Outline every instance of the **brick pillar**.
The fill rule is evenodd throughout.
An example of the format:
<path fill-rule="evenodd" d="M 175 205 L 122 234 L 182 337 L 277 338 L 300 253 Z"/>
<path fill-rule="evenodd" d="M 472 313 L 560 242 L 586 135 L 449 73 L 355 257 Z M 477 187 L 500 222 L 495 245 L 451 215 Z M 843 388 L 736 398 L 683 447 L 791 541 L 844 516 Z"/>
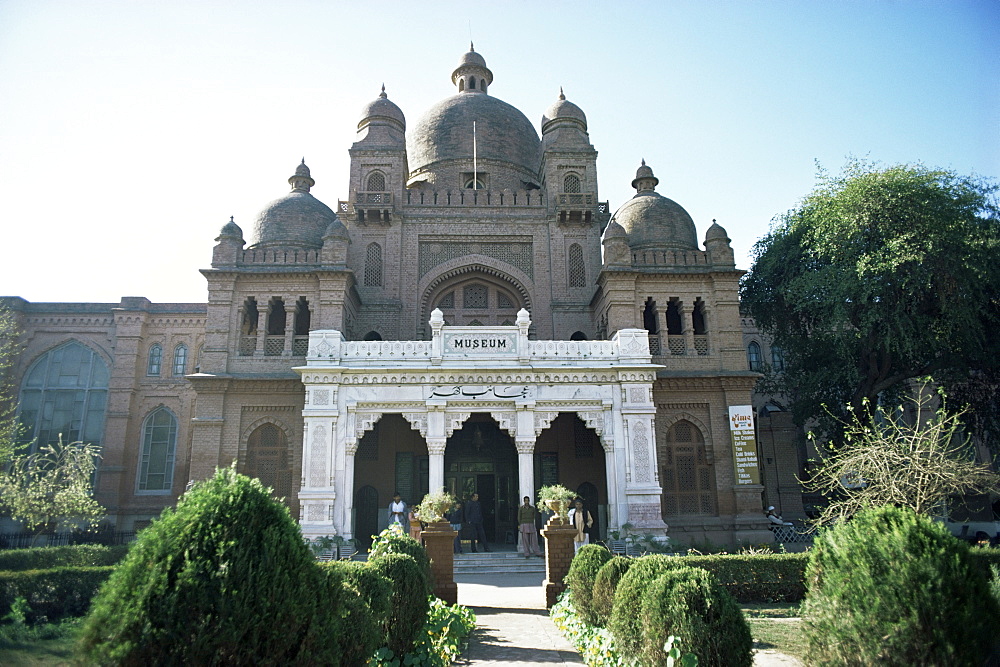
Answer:
<path fill-rule="evenodd" d="M 558 596 L 567 588 L 563 580 L 567 574 L 575 553 L 573 541 L 577 530 L 570 525 L 564 524 L 559 515 L 554 514 L 540 533 L 545 539 L 546 578 L 544 582 L 546 597 L 546 607 L 551 608 L 557 601 Z"/>
<path fill-rule="evenodd" d="M 431 562 L 431 568 L 433 580 L 433 594 L 448 604 L 457 604 L 457 586 L 454 580 L 454 563 L 453 559 L 454 539 L 457 534 L 446 521 L 427 524 L 426 528 L 420 533 Z"/>

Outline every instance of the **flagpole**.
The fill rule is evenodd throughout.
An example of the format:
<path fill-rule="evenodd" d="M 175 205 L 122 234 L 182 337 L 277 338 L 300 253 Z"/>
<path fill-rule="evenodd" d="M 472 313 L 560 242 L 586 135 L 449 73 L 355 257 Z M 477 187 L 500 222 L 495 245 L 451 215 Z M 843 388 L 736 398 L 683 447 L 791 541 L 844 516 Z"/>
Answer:
<path fill-rule="evenodd" d="M 474 166 L 473 183 L 474 189 L 478 189 L 477 151 L 476 130 L 476 123 L 477 122 L 473 121 L 474 159 Z"/>

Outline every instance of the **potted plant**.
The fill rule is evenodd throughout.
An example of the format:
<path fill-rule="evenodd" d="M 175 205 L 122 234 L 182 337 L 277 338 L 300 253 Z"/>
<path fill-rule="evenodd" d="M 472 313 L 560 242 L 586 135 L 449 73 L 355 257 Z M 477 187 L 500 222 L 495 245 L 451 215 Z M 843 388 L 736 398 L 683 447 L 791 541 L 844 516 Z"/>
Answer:
<path fill-rule="evenodd" d="M 538 492 L 538 502 L 545 505 L 552 511 L 558 515 L 563 523 L 568 523 L 568 511 L 570 503 L 576 494 L 564 486 L 556 484 L 541 487 Z"/>
<path fill-rule="evenodd" d="M 431 493 L 428 493 L 414 509 L 414 513 L 421 522 L 428 524 L 440 522 L 446 522 L 445 515 L 448 511 L 456 502 L 456 498 L 451 494 L 442 489 Z"/>

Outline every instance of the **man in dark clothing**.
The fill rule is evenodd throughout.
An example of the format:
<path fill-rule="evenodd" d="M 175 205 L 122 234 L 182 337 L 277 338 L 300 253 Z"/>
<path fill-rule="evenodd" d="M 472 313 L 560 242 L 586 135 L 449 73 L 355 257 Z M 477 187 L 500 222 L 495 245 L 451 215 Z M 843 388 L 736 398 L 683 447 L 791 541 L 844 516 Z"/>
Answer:
<path fill-rule="evenodd" d="M 484 552 L 491 552 L 487 545 L 487 541 L 483 523 L 484 521 L 482 510 L 479 500 L 479 495 L 474 493 L 469 501 L 465 504 L 465 523 L 469 525 L 474 532 L 474 536 L 472 542 L 472 552 L 477 553 L 476 540 L 481 545 Z"/>

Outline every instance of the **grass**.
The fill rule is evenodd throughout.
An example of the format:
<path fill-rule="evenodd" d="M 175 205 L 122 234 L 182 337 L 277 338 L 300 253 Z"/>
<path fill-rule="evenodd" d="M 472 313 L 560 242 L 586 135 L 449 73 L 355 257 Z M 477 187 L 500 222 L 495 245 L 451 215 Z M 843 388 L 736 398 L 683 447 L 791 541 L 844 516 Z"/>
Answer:
<path fill-rule="evenodd" d="M 800 609 L 799 603 L 758 603 L 741 605 L 751 630 L 755 649 L 774 650 L 801 659 L 805 657 L 806 643 L 802 630 L 802 622 L 799 617 Z"/>
<path fill-rule="evenodd" d="M 9 667 L 51 665 L 74 665 L 73 651 L 81 623 L 80 618 L 57 624 L 50 624 L 33 627 L 10 625 L 0 626 L 0 664 Z"/>

